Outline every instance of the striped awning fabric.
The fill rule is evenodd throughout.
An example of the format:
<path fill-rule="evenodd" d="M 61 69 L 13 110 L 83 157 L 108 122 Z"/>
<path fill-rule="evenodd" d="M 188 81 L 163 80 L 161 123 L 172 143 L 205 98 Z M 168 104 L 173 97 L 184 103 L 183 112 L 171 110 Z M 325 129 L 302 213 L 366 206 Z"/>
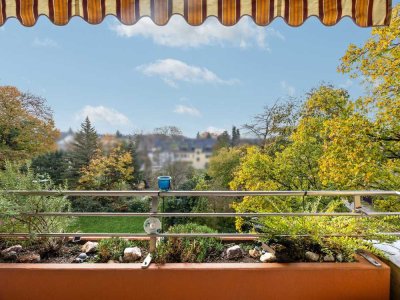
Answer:
<path fill-rule="evenodd" d="M 308 17 L 317 16 L 323 24 L 329 26 L 334 25 L 344 17 L 349 17 L 359 26 L 364 27 L 388 25 L 390 21 L 391 0 L 0 0 L 0 26 L 4 24 L 8 18 L 17 18 L 25 26 L 33 26 L 41 15 L 47 16 L 55 25 L 66 25 L 72 17 L 79 16 L 92 25 L 101 23 L 107 15 L 114 15 L 124 24 L 131 25 L 137 22 L 141 17 L 148 16 L 158 25 L 166 25 L 173 14 L 182 15 L 190 25 L 201 25 L 208 16 L 216 16 L 223 25 L 230 26 L 236 24 L 242 16 L 248 15 L 252 17 L 256 24 L 264 26 L 268 24 L 278 17 L 282 17 L 286 23 L 292 26 L 300 26 Z"/>

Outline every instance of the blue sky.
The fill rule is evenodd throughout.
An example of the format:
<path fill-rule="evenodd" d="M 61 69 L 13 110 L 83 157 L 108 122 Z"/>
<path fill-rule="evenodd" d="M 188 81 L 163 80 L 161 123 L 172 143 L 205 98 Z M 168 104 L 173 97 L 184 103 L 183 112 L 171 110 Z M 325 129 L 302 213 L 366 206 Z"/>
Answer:
<path fill-rule="evenodd" d="M 131 28 L 118 24 L 114 17 L 109 17 L 100 25 L 92 26 L 75 17 L 68 26 L 58 27 L 51 24 L 45 17 L 41 17 L 37 25 L 31 28 L 22 27 L 16 20 L 9 20 L 0 31 L 0 55 L 2 59 L 0 73 L 0 85 L 15 85 L 21 89 L 45 97 L 54 111 L 57 126 L 62 130 L 77 129 L 84 116 L 89 115 L 100 133 L 115 132 L 117 129 L 126 134 L 136 131 L 151 132 L 154 128 L 166 125 L 179 126 L 187 136 L 195 136 L 197 131 L 230 129 L 232 125 L 240 126 L 245 123 L 265 105 L 288 96 L 300 96 L 323 81 L 348 88 L 354 98 L 364 93 L 360 84 L 336 72 L 340 59 L 350 42 L 360 45 L 370 36 L 371 29 L 359 28 L 346 18 L 334 27 L 325 27 L 315 18 L 311 18 L 300 28 L 289 27 L 279 18 L 267 27 L 258 27 L 247 17 L 234 27 L 226 28 L 210 17 L 205 24 L 199 27 L 191 27 L 179 16 L 175 16 L 166 27 L 158 27 L 145 18 Z"/>

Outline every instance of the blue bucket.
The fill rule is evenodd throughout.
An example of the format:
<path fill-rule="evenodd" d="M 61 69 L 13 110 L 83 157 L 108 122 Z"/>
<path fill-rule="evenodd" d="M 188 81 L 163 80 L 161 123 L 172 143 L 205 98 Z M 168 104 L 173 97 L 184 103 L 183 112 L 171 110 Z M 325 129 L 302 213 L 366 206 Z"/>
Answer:
<path fill-rule="evenodd" d="M 160 176 L 156 179 L 158 179 L 158 186 L 160 190 L 167 191 L 171 188 L 171 177 L 169 176 Z"/>

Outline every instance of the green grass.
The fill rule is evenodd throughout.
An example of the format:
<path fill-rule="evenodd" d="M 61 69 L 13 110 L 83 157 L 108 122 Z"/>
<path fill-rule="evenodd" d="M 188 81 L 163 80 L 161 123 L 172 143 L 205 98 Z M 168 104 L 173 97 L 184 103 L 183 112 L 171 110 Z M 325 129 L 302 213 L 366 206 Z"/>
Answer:
<path fill-rule="evenodd" d="M 90 233 L 144 233 L 143 224 L 146 218 L 142 217 L 78 217 L 70 228 L 69 231 L 75 232 Z"/>

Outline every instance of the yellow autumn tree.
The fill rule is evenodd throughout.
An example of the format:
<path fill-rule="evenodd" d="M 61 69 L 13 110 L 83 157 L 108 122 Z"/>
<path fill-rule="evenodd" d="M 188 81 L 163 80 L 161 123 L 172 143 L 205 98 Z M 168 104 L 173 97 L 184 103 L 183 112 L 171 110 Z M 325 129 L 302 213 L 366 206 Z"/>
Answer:
<path fill-rule="evenodd" d="M 17 161 L 33 158 L 37 155 L 56 149 L 56 141 L 60 134 L 55 127 L 52 111 L 46 104 L 44 99 L 28 93 L 23 93 L 15 87 L 9 86 L 0 86 L 0 168 L 6 160 Z"/>
<path fill-rule="evenodd" d="M 383 167 L 385 163 L 379 144 L 375 143 L 370 136 L 374 128 L 369 120 L 359 114 L 356 113 L 349 117 L 337 119 L 327 120 L 324 127 L 324 132 L 325 136 L 323 145 L 324 151 L 319 160 L 319 165 L 320 169 L 319 174 L 322 182 L 326 187 L 336 189 L 376 189 L 381 187 L 381 180 L 385 173 Z"/>
<path fill-rule="evenodd" d="M 88 166 L 82 169 L 82 175 L 79 180 L 79 188 L 87 190 L 93 189 L 102 190 L 122 189 L 130 179 L 131 180 L 133 175 L 132 158 L 131 154 L 122 150 L 120 146 L 113 148 L 109 154 L 105 155 L 99 150 L 97 152 L 90 162 Z"/>
<path fill-rule="evenodd" d="M 336 120 L 347 117 L 352 114 L 354 107 L 347 92 L 342 89 L 337 89 L 329 85 L 322 85 L 317 88 L 313 89 L 307 94 L 307 98 L 302 107 L 300 120 L 290 137 L 288 145 L 280 151 L 273 154 L 257 147 L 251 147 L 241 159 L 234 178 L 229 185 L 233 189 L 256 190 L 317 190 L 326 188 L 320 178 L 320 160 L 324 150 L 325 129 L 329 120 Z M 252 211 L 257 212 L 283 212 L 304 210 L 303 200 L 296 197 L 283 198 L 279 197 L 245 197 L 243 201 L 233 204 L 234 209 L 238 212 Z M 236 226 L 239 231 L 243 225 L 243 219 L 237 217 Z"/>
<path fill-rule="evenodd" d="M 351 151 L 346 147 L 337 148 L 337 153 L 343 150 L 353 152 L 353 156 L 357 152 L 359 166 L 353 170 L 363 170 L 369 184 L 373 178 L 375 182 L 373 186 L 384 189 L 400 189 L 399 171 L 400 167 L 400 3 L 393 8 L 391 25 L 387 27 L 373 28 L 371 37 L 361 47 L 351 44 L 342 59 L 341 64 L 338 68 L 339 72 L 350 74 L 354 78 L 359 78 L 363 80 L 368 94 L 358 100 L 358 107 L 370 121 L 362 131 L 360 121 L 356 127 L 366 134 L 361 137 L 359 132 L 353 132 L 352 136 L 347 136 L 343 143 L 349 142 L 349 147 L 352 139 L 359 142 Z M 351 131 L 350 121 L 337 130 L 343 131 Z M 349 161 L 355 167 L 355 161 Z"/>

